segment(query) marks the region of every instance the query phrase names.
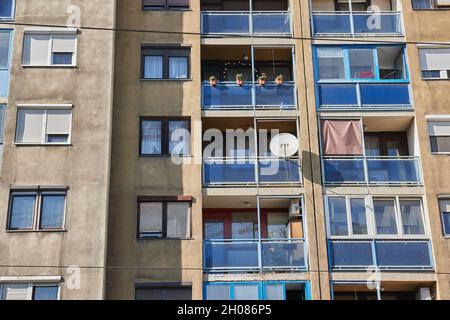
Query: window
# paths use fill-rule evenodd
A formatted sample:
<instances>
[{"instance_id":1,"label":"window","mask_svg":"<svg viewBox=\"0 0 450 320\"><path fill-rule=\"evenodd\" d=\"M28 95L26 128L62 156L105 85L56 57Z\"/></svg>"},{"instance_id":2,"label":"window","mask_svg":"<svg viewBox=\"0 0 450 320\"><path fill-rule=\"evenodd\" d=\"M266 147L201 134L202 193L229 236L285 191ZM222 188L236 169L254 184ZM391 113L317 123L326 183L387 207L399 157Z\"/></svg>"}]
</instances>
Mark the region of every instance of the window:
<instances>
[{"instance_id":1,"label":"window","mask_svg":"<svg viewBox=\"0 0 450 320\"><path fill-rule=\"evenodd\" d=\"M405 156L409 156L408 141L406 132L365 132L364 135L366 156L387 156L394 157Z\"/></svg>"},{"instance_id":2,"label":"window","mask_svg":"<svg viewBox=\"0 0 450 320\"><path fill-rule=\"evenodd\" d=\"M419 54L421 70L423 79L450 79L450 48L419 48Z\"/></svg>"},{"instance_id":3,"label":"window","mask_svg":"<svg viewBox=\"0 0 450 320\"><path fill-rule=\"evenodd\" d=\"M146 47L142 49L142 79L165 79L178 80L187 79L190 77L189 73L189 65L190 49L188 48L175 47L159 48Z\"/></svg>"},{"instance_id":4,"label":"window","mask_svg":"<svg viewBox=\"0 0 450 320\"><path fill-rule=\"evenodd\" d=\"M406 236L425 236L426 232L422 206L422 202L420 198L405 198L401 197L383 198L373 198L371 202L367 198L348 196L331 196L327 198L328 205L327 210L327 214L329 229L329 235L332 237L346 237L353 236L366 238L378 236L382 238L387 236L391 237ZM373 208L367 203L373 203Z\"/></svg>"},{"instance_id":5,"label":"window","mask_svg":"<svg viewBox=\"0 0 450 320\"><path fill-rule=\"evenodd\" d=\"M367 10L370 5L370 0L366 1L367 0L335 0L336 11L350 11L350 2L352 7L352 11L367 11Z\"/></svg>"},{"instance_id":6,"label":"window","mask_svg":"<svg viewBox=\"0 0 450 320\"><path fill-rule=\"evenodd\" d=\"M140 201L138 204L139 208L138 217L138 238L190 238L190 227L191 205L191 201Z\"/></svg>"},{"instance_id":7,"label":"window","mask_svg":"<svg viewBox=\"0 0 450 320\"><path fill-rule=\"evenodd\" d=\"M143 0L143 8L146 9L153 10L174 9L189 9L189 4L190 0Z\"/></svg>"},{"instance_id":8,"label":"window","mask_svg":"<svg viewBox=\"0 0 450 320\"><path fill-rule=\"evenodd\" d=\"M4 144L3 143L3 140L4 124L5 111L5 107L4 105L0 105L0 145Z\"/></svg>"},{"instance_id":9,"label":"window","mask_svg":"<svg viewBox=\"0 0 450 320\"><path fill-rule=\"evenodd\" d=\"M0 0L0 19L12 19L14 14L14 0Z\"/></svg>"},{"instance_id":10,"label":"window","mask_svg":"<svg viewBox=\"0 0 450 320\"><path fill-rule=\"evenodd\" d=\"M8 69L9 67L10 53L11 31L7 30L6 30L0 30L0 70L3 69Z\"/></svg>"},{"instance_id":11,"label":"window","mask_svg":"<svg viewBox=\"0 0 450 320\"><path fill-rule=\"evenodd\" d=\"M338 47L317 47L316 56L317 54L317 74L318 80L326 81L337 80L362 81L406 80L408 79L405 67L404 50L402 46L385 45L385 46L370 47L366 46Z\"/></svg>"},{"instance_id":12,"label":"window","mask_svg":"<svg viewBox=\"0 0 450 320\"><path fill-rule=\"evenodd\" d=\"M0 285L1 300L59 300L59 285L51 283L50 284L42 283L4 283Z\"/></svg>"},{"instance_id":13,"label":"window","mask_svg":"<svg viewBox=\"0 0 450 320\"><path fill-rule=\"evenodd\" d=\"M446 154L450 153L450 121L428 121L428 129L430 140L431 152L437 154L442 153Z\"/></svg>"},{"instance_id":14,"label":"window","mask_svg":"<svg viewBox=\"0 0 450 320\"><path fill-rule=\"evenodd\" d=\"M448 198L443 198L439 199L439 205L442 217L443 229L443 231L445 236L450 236L450 197Z\"/></svg>"},{"instance_id":15,"label":"window","mask_svg":"<svg viewBox=\"0 0 450 320\"><path fill-rule=\"evenodd\" d=\"M450 8L450 1L448 0L412 0L412 5L413 9L436 9L434 10L441 9L446 9Z\"/></svg>"},{"instance_id":16,"label":"window","mask_svg":"<svg viewBox=\"0 0 450 320\"><path fill-rule=\"evenodd\" d=\"M64 224L66 201L66 190L48 190L38 189L40 190L22 191L12 191L10 198L8 226L8 230L55 230L64 228Z\"/></svg>"},{"instance_id":17,"label":"window","mask_svg":"<svg viewBox=\"0 0 450 320\"><path fill-rule=\"evenodd\" d=\"M225 226L223 221L209 221L204 223L204 240L221 239L225 239L224 230Z\"/></svg>"},{"instance_id":18,"label":"window","mask_svg":"<svg viewBox=\"0 0 450 320\"><path fill-rule=\"evenodd\" d=\"M40 34L32 32L34 33L25 33L24 40L23 65L28 66L74 66L75 64L77 38L76 34Z\"/></svg>"},{"instance_id":19,"label":"window","mask_svg":"<svg viewBox=\"0 0 450 320\"><path fill-rule=\"evenodd\" d=\"M174 155L185 156L190 154L190 127L189 120L183 119L172 119L150 118L142 118L140 126L140 142L140 155Z\"/></svg>"},{"instance_id":20,"label":"window","mask_svg":"<svg viewBox=\"0 0 450 320\"><path fill-rule=\"evenodd\" d=\"M72 109L40 109L36 108L30 109L19 108L18 111L16 135L16 143L23 144L69 144L71 136L71 125Z\"/></svg>"},{"instance_id":21,"label":"window","mask_svg":"<svg viewBox=\"0 0 450 320\"><path fill-rule=\"evenodd\" d=\"M137 285L135 291L135 300L192 300L192 290L191 286L185 285L175 285L171 286L161 287L157 285L147 285L143 284L141 285Z\"/></svg>"}]
</instances>

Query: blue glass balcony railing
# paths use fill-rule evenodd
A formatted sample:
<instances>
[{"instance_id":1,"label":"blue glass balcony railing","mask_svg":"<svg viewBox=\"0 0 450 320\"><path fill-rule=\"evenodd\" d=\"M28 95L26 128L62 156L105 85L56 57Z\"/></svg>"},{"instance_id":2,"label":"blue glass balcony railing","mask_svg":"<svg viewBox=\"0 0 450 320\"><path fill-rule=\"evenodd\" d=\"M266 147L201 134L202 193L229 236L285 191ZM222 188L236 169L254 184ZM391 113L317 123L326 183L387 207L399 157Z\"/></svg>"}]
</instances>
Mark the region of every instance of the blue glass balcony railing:
<instances>
[{"instance_id":1,"label":"blue glass balcony railing","mask_svg":"<svg viewBox=\"0 0 450 320\"><path fill-rule=\"evenodd\" d=\"M292 36L291 20L291 16L289 12L279 11L258 11L254 12L242 11L210 11L208 12L202 12L201 19L201 32L205 35L267 35L288 36Z\"/></svg>"},{"instance_id":2,"label":"blue glass balcony railing","mask_svg":"<svg viewBox=\"0 0 450 320\"><path fill-rule=\"evenodd\" d=\"M370 35L385 36L399 36L403 35L402 21L400 12L374 12L370 13L364 12L313 12L312 16L313 26L313 33L315 37L326 36L331 36L358 37Z\"/></svg>"},{"instance_id":3,"label":"blue glass balcony railing","mask_svg":"<svg viewBox=\"0 0 450 320\"><path fill-rule=\"evenodd\" d=\"M430 240L424 239L379 239L357 240L351 239L346 240L329 240L329 256L331 269L347 269L351 270L364 269L375 267L380 269L403 270L423 270L434 269Z\"/></svg>"},{"instance_id":4,"label":"blue glass balcony railing","mask_svg":"<svg viewBox=\"0 0 450 320\"><path fill-rule=\"evenodd\" d=\"M422 181L419 158L415 157L361 157L323 157L324 183L329 185L348 184L392 185L421 185Z\"/></svg>"},{"instance_id":5,"label":"blue glass balcony railing","mask_svg":"<svg viewBox=\"0 0 450 320\"><path fill-rule=\"evenodd\" d=\"M249 239L228 239L226 240L204 240L204 270L211 272L248 271L277 270L306 270L305 239Z\"/></svg>"},{"instance_id":6,"label":"blue glass balcony railing","mask_svg":"<svg viewBox=\"0 0 450 320\"><path fill-rule=\"evenodd\" d=\"M318 87L318 109L349 110L357 110L361 109L370 110L405 110L412 109L412 105L410 96L409 83L329 83L319 82Z\"/></svg>"},{"instance_id":7,"label":"blue glass balcony railing","mask_svg":"<svg viewBox=\"0 0 450 320\"><path fill-rule=\"evenodd\" d=\"M217 109L221 110L234 109L296 109L296 91L294 82L286 82L282 85L270 84L263 86L256 84L245 84L240 86L233 82L220 82L215 87L207 83L203 83L202 88L202 108L205 110L213 110Z\"/></svg>"},{"instance_id":8,"label":"blue glass balcony railing","mask_svg":"<svg viewBox=\"0 0 450 320\"><path fill-rule=\"evenodd\" d=\"M205 186L236 185L254 185L257 183L267 185L294 185L301 184L301 163L299 158L295 158L284 159L265 157L259 157L258 160L254 158L231 158L214 157L210 158L205 158L203 164L203 183ZM255 177L258 176L258 181Z\"/></svg>"}]
</instances>

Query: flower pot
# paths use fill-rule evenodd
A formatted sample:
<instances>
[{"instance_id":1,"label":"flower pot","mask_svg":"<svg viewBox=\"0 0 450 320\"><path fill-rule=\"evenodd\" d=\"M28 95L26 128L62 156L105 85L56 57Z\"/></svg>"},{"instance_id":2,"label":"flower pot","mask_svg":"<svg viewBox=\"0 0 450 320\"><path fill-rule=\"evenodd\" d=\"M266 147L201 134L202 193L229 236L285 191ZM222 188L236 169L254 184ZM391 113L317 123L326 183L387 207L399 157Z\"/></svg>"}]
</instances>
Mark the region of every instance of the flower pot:
<instances>
[{"instance_id":1,"label":"flower pot","mask_svg":"<svg viewBox=\"0 0 450 320\"><path fill-rule=\"evenodd\" d=\"M267 80L265 79L259 79L258 81L261 86L265 86L267 82Z\"/></svg>"},{"instance_id":2,"label":"flower pot","mask_svg":"<svg viewBox=\"0 0 450 320\"><path fill-rule=\"evenodd\" d=\"M241 86L245 83L244 82L243 80L236 80L237 85Z\"/></svg>"},{"instance_id":3,"label":"flower pot","mask_svg":"<svg viewBox=\"0 0 450 320\"><path fill-rule=\"evenodd\" d=\"M276 79L275 81L276 85L280 86L283 85L284 81L285 80L280 79Z\"/></svg>"},{"instance_id":4,"label":"flower pot","mask_svg":"<svg viewBox=\"0 0 450 320\"><path fill-rule=\"evenodd\" d=\"M210 80L210 84L212 87L216 87L217 84L217 80Z\"/></svg>"}]
</instances>

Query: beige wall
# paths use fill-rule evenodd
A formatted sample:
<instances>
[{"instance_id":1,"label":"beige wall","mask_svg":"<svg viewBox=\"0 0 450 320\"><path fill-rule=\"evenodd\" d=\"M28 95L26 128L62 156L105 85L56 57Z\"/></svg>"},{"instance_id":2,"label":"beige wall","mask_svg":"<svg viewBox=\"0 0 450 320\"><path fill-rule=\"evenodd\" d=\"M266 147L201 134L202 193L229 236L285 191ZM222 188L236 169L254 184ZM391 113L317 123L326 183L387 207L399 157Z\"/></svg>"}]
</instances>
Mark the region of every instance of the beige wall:
<instances>
[{"instance_id":1,"label":"beige wall","mask_svg":"<svg viewBox=\"0 0 450 320\"><path fill-rule=\"evenodd\" d=\"M116 268L107 273L107 299L134 299L134 283L157 282L192 283L194 299L202 299L202 214L201 165L192 163L181 166L173 164L170 157L139 157L139 116L190 117L192 129L196 126L201 117L200 102L200 40L198 36L143 33L118 33L116 39L116 63L113 138L109 227L108 264L115 267L126 266L131 268ZM193 196L192 219L192 240L136 240L137 196L157 196L182 195ZM130 0L117 3L117 27L122 28L173 31L200 32L199 3L194 0L192 11L182 12L152 11L142 11L140 0ZM191 79L186 81L154 80L140 80L141 66L140 56L142 44L175 44L191 46ZM200 135L193 132L192 143L199 147ZM194 157L186 157L186 162L192 161Z\"/></svg>"},{"instance_id":2,"label":"beige wall","mask_svg":"<svg viewBox=\"0 0 450 320\"><path fill-rule=\"evenodd\" d=\"M16 26L14 33L14 39L10 91L6 117L4 155L0 183L0 264L19 267L0 268L0 276L15 276L19 275L36 276L47 275L68 277L66 268L50 268L44 266L62 266L75 265L81 267L81 289L69 291L63 282L61 293L61 299L102 299L104 295L104 275L106 236L110 136L112 104L112 80L113 32L81 30L78 35L77 68L25 68L21 66L23 35L23 26ZM68 186L66 225L67 232L37 232L15 233L6 231L7 211L10 186ZM55 104L66 103L73 104L72 145L57 147L33 146L16 146L14 142L17 104ZM68 16L67 9L69 5L77 5L81 8L82 24L110 27L114 26L114 1L104 0L91 1L47 0L16 0L16 22L65 25Z\"/></svg>"}]
</instances>

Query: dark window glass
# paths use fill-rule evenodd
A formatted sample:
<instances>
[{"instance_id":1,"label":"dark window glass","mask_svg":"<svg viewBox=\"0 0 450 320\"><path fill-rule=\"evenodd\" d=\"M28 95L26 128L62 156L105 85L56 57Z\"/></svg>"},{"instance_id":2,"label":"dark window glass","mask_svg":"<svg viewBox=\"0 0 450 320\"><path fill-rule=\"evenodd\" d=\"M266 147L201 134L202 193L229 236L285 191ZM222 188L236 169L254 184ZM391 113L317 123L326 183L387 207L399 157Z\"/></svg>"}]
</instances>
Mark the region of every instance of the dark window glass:
<instances>
[{"instance_id":1,"label":"dark window glass","mask_svg":"<svg viewBox=\"0 0 450 320\"><path fill-rule=\"evenodd\" d=\"M13 0L0 0L0 18L8 18L12 17L13 5Z\"/></svg>"},{"instance_id":2,"label":"dark window glass","mask_svg":"<svg viewBox=\"0 0 450 320\"><path fill-rule=\"evenodd\" d=\"M33 289L33 299L31 300L58 300L58 286L34 286Z\"/></svg>"},{"instance_id":3,"label":"dark window glass","mask_svg":"<svg viewBox=\"0 0 450 320\"><path fill-rule=\"evenodd\" d=\"M24 194L13 194L11 198L12 203L11 204L9 229L15 230L20 229L33 229L33 219L35 208L36 194L30 194L26 195Z\"/></svg>"},{"instance_id":4,"label":"dark window glass","mask_svg":"<svg viewBox=\"0 0 450 320\"><path fill-rule=\"evenodd\" d=\"M167 287L165 288L136 288L135 293L135 299L138 300L192 300L192 291L191 287Z\"/></svg>"},{"instance_id":5,"label":"dark window glass","mask_svg":"<svg viewBox=\"0 0 450 320\"><path fill-rule=\"evenodd\" d=\"M143 8L152 10L151 9L155 10L156 9L188 9L189 7L189 0L143 0Z\"/></svg>"},{"instance_id":6,"label":"dark window glass","mask_svg":"<svg viewBox=\"0 0 450 320\"><path fill-rule=\"evenodd\" d=\"M190 48L184 48L171 47L165 48L157 48L151 47L142 49L142 66L141 75L143 79L170 79L175 80L180 79L188 79L190 66L189 67Z\"/></svg>"},{"instance_id":7,"label":"dark window glass","mask_svg":"<svg viewBox=\"0 0 450 320\"><path fill-rule=\"evenodd\" d=\"M73 53L63 53L57 52L59 53L53 53L52 58L52 64L57 65L72 65L73 61Z\"/></svg>"},{"instance_id":8,"label":"dark window glass","mask_svg":"<svg viewBox=\"0 0 450 320\"><path fill-rule=\"evenodd\" d=\"M450 153L450 136L430 136L431 150L436 153Z\"/></svg>"},{"instance_id":9,"label":"dark window glass","mask_svg":"<svg viewBox=\"0 0 450 320\"><path fill-rule=\"evenodd\" d=\"M64 223L65 201L65 194L45 194L41 196L41 212L40 225L41 229L47 229L62 228Z\"/></svg>"}]
</instances>

